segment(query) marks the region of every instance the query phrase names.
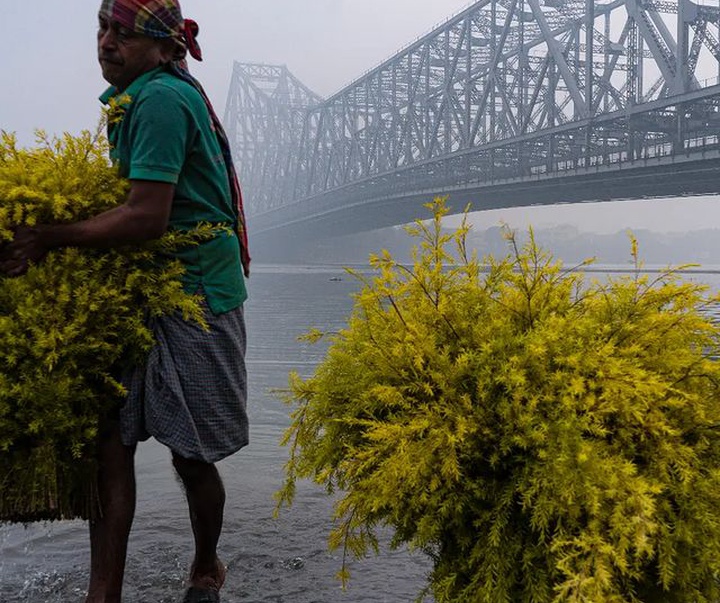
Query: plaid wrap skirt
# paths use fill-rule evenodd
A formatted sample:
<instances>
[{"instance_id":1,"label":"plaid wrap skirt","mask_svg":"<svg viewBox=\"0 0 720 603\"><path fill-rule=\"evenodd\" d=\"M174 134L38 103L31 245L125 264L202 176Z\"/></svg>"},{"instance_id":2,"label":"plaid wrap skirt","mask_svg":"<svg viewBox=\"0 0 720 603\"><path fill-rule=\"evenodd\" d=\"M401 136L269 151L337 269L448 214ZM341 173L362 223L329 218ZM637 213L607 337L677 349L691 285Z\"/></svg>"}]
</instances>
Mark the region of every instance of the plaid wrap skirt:
<instances>
[{"instance_id":1,"label":"plaid wrap skirt","mask_svg":"<svg viewBox=\"0 0 720 603\"><path fill-rule=\"evenodd\" d=\"M216 316L206 306L205 315L209 331L176 315L150 318L150 323L156 342L145 365L134 367L126 373L123 382L128 392L127 402L120 410L120 427L123 444L131 446L152 436L181 457L213 463L231 455L248 443L248 421L246 409L247 386L245 362L246 338L243 310L242 306L236 309Z\"/></svg>"}]
</instances>

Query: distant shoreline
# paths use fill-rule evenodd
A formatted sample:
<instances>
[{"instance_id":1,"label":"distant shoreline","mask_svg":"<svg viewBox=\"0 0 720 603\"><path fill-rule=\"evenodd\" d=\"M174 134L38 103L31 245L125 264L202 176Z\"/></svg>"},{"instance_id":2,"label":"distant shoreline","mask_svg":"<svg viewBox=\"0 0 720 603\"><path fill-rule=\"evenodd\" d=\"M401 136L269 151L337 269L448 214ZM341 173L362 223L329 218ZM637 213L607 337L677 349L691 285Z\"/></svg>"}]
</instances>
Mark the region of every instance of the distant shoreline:
<instances>
[{"instance_id":1,"label":"distant shoreline","mask_svg":"<svg viewBox=\"0 0 720 603\"><path fill-rule=\"evenodd\" d=\"M607 265L593 265L583 266L579 264L573 266L571 263L564 264L563 268L569 271L596 273L616 273L627 274L631 273L656 274L670 271L680 274L720 274L720 267L704 268L700 266L685 268L680 268L681 264L676 266L656 267L644 267L636 268L631 266ZM376 271L368 264L351 262L343 263L258 263L252 267L255 272L271 273L294 272L328 272L341 271L345 273L348 269L366 272L372 272ZM408 268L412 267L412 263L402 261L398 262ZM484 265L480 268L484 272L489 271L489 266Z\"/></svg>"},{"instance_id":2,"label":"distant shoreline","mask_svg":"<svg viewBox=\"0 0 720 603\"><path fill-rule=\"evenodd\" d=\"M575 270L586 272L613 273L649 273L676 272L680 274L720 274L720 268L691 268L683 269L671 266L666 268L631 268L617 267L607 268L590 266L585 268L579 267Z\"/></svg>"}]
</instances>

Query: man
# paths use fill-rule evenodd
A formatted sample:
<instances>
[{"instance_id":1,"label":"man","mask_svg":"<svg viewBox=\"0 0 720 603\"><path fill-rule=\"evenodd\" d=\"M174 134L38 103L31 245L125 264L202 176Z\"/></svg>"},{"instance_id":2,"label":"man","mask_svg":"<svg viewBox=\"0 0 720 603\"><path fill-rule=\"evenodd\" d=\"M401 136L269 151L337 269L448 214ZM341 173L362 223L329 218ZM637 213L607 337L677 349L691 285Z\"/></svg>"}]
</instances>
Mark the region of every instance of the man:
<instances>
[{"instance_id":1,"label":"man","mask_svg":"<svg viewBox=\"0 0 720 603\"><path fill-rule=\"evenodd\" d=\"M167 229L190 229L200 221L229 226L213 239L176 254L186 267L185 290L204 295L209 332L176 316L154 318L152 325L157 342L144 367L133 367L124 378L129 397L117 416L101 429L99 448L99 518L90 523L91 569L87 603L120 603L128 538L135 508L134 452L137 442L153 436L171 449L173 463L185 487L195 544L195 551L185 603L216 603L226 570L215 553L222 526L225 492L214 463L248 444L244 355L245 339L243 303L247 298L243 275L247 275L249 263L240 195L225 136L201 86L185 71L185 52L200 60L196 23L183 19L178 0L103 0L98 17L98 56L103 75L112 87L100 98L110 105L108 130L112 158L131 185L125 204L80 223L20 228L0 256L0 269L11 275L23 274L31 263L41 261L49 250L65 246L105 248L146 241L162 236Z\"/></svg>"}]
</instances>

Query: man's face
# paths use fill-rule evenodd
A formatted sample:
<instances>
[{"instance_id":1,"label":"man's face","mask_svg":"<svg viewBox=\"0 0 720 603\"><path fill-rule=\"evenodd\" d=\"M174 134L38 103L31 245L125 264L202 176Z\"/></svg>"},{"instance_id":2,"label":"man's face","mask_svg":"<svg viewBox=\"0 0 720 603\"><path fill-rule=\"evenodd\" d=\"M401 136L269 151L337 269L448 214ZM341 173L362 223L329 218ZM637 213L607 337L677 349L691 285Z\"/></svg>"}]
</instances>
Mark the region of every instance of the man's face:
<instances>
[{"instance_id":1,"label":"man's face","mask_svg":"<svg viewBox=\"0 0 720 603\"><path fill-rule=\"evenodd\" d=\"M99 14L99 25L97 37L98 49L98 57L104 79L119 90L123 90L139 76L157 67L167 60L166 52L161 41L136 33Z\"/></svg>"}]
</instances>

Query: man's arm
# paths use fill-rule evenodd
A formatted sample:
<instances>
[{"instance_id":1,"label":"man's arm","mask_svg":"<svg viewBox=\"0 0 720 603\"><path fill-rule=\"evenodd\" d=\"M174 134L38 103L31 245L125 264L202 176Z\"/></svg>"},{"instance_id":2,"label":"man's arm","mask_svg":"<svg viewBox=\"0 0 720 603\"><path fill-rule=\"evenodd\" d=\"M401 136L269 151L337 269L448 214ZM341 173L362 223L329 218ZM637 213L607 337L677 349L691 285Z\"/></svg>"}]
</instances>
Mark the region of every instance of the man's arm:
<instances>
[{"instance_id":1,"label":"man's arm","mask_svg":"<svg viewBox=\"0 0 720 603\"><path fill-rule=\"evenodd\" d=\"M12 242L3 247L0 253L0 271L11 276L18 276L26 272L30 263L40 262L51 249L67 246L109 248L152 240L162 236L167 228L175 188L173 184L152 181L132 180L127 200L124 204L84 221L60 225L42 225L18 228Z\"/></svg>"}]
</instances>

